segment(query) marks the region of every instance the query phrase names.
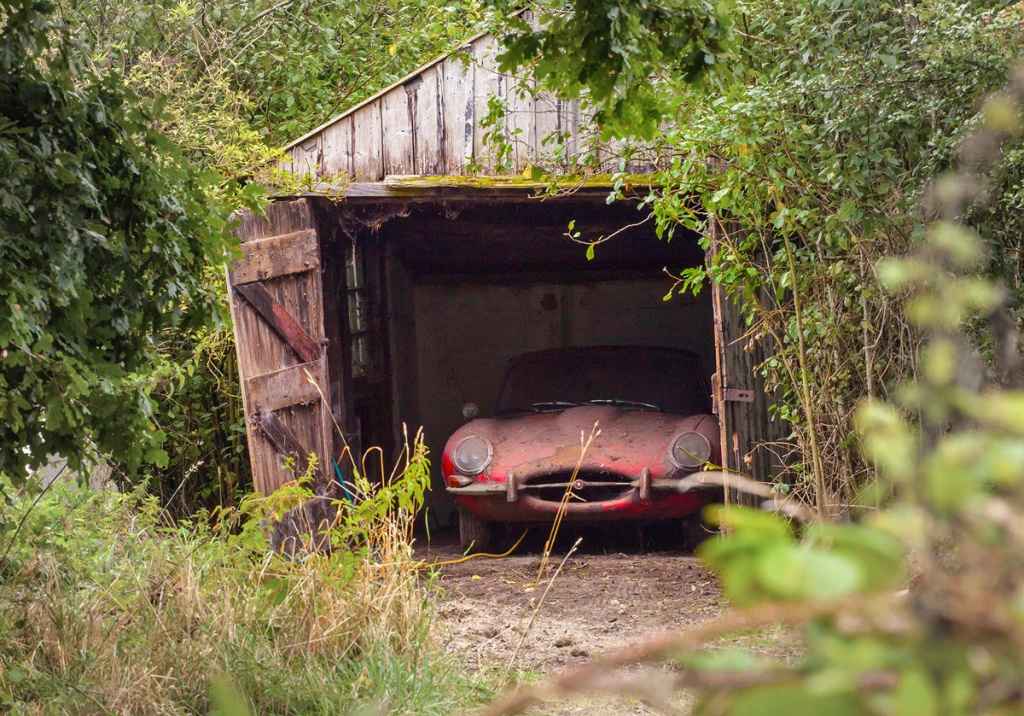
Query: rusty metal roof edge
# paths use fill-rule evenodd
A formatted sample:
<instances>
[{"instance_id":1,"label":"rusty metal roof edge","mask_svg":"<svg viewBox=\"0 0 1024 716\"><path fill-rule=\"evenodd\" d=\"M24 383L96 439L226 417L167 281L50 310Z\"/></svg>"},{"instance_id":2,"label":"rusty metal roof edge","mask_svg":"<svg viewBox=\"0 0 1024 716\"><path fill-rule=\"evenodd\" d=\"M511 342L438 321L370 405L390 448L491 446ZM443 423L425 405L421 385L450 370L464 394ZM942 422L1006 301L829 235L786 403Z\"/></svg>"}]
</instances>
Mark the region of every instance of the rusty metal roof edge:
<instances>
[{"instance_id":1,"label":"rusty metal roof edge","mask_svg":"<svg viewBox=\"0 0 1024 716\"><path fill-rule=\"evenodd\" d=\"M287 151L296 147L314 137L333 125L351 115L422 74L431 68L447 59L458 50L479 40L491 34L491 31L483 31L456 44L447 52L433 59L345 111L315 128L283 147L283 151ZM524 8L511 14L512 18L527 12L530 8Z\"/></svg>"}]
</instances>

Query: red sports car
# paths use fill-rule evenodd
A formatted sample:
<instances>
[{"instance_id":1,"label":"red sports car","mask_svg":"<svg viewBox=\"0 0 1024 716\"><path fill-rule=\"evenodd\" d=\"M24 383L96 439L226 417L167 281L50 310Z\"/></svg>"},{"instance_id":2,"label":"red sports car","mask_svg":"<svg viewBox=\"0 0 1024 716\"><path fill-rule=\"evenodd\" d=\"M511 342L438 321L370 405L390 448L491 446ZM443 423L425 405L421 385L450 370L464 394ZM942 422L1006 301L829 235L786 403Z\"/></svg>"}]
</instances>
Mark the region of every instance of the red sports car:
<instances>
[{"instance_id":1,"label":"red sports car","mask_svg":"<svg viewBox=\"0 0 1024 716\"><path fill-rule=\"evenodd\" d=\"M690 489L681 480L706 465L720 463L719 421L711 414L710 393L696 353L664 348L617 346L555 349L525 354L511 360L494 416L470 421L451 436L443 452L442 471L448 490L459 502L460 534L463 546L488 549L493 523L551 523L569 490L565 521L631 520L643 522L697 518L701 508L721 497L720 489ZM583 445L595 426L601 431L581 456Z\"/></svg>"}]
</instances>

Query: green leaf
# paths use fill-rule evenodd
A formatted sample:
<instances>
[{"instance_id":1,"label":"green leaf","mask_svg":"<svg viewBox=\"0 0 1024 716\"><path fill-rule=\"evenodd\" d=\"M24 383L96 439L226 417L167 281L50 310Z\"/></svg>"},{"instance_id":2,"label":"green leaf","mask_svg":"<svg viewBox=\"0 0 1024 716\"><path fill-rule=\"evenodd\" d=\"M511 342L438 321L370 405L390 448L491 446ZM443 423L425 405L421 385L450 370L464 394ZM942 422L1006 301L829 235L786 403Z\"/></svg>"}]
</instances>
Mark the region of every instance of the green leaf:
<instances>
[{"instance_id":1,"label":"green leaf","mask_svg":"<svg viewBox=\"0 0 1024 716\"><path fill-rule=\"evenodd\" d=\"M917 442L913 433L895 409L879 402L867 402L858 409L856 421L858 429L862 433L867 454L889 475L898 480L909 480L915 475L917 464Z\"/></svg>"},{"instance_id":2,"label":"green leaf","mask_svg":"<svg viewBox=\"0 0 1024 716\"><path fill-rule=\"evenodd\" d=\"M935 716L939 713L938 706L938 700L935 684L922 667L909 667L902 672L893 695L895 710L901 716Z\"/></svg>"},{"instance_id":3,"label":"green leaf","mask_svg":"<svg viewBox=\"0 0 1024 716\"><path fill-rule=\"evenodd\" d=\"M858 205L852 200L847 201L841 206L836 215L837 219L843 222L849 221Z\"/></svg>"},{"instance_id":4,"label":"green leaf","mask_svg":"<svg viewBox=\"0 0 1024 716\"><path fill-rule=\"evenodd\" d=\"M713 194L711 198L711 205L718 206L721 202L729 193L731 188L727 186L720 189Z\"/></svg>"},{"instance_id":5,"label":"green leaf","mask_svg":"<svg viewBox=\"0 0 1024 716\"><path fill-rule=\"evenodd\" d=\"M844 560L855 568L859 574L858 585L862 590L874 591L901 586L906 578L906 569L903 544L892 535L870 525L816 524L809 527L805 536L806 542Z\"/></svg>"},{"instance_id":6,"label":"green leaf","mask_svg":"<svg viewBox=\"0 0 1024 716\"><path fill-rule=\"evenodd\" d=\"M772 594L778 598L787 600L806 599L830 599L850 594L862 585L861 572L851 561L839 555L819 550L803 545L777 545L764 550L757 559L756 566L758 580Z\"/></svg>"},{"instance_id":7,"label":"green leaf","mask_svg":"<svg viewBox=\"0 0 1024 716\"><path fill-rule=\"evenodd\" d=\"M816 714L832 716L859 716L862 712L855 692L842 694L826 694L822 695L810 693L800 684L746 689L739 692L729 700L728 710L724 712L732 716L793 716L797 714ZM696 713L708 716L712 713L723 713L699 707Z\"/></svg>"},{"instance_id":8,"label":"green leaf","mask_svg":"<svg viewBox=\"0 0 1024 716\"><path fill-rule=\"evenodd\" d=\"M145 454L144 460L160 468L166 468L169 463L169 454L164 450L156 448L148 450Z\"/></svg>"}]
</instances>

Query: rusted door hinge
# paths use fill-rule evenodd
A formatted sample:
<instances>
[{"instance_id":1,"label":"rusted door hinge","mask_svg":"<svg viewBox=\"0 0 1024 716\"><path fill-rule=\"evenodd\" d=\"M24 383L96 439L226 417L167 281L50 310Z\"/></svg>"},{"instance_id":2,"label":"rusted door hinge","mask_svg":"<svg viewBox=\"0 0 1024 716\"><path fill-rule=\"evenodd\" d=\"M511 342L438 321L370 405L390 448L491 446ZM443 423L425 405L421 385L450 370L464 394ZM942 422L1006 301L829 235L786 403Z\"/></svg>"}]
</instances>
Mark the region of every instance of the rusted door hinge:
<instances>
[{"instance_id":1,"label":"rusted door hinge","mask_svg":"<svg viewBox=\"0 0 1024 716\"><path fill-rule=\"evenodd\" d=\"M749 403L754 402L754 392L750 390L734 389L725 388L722 392L723 401L736 402L742 402Z\"/></svg>"}]
</instances>

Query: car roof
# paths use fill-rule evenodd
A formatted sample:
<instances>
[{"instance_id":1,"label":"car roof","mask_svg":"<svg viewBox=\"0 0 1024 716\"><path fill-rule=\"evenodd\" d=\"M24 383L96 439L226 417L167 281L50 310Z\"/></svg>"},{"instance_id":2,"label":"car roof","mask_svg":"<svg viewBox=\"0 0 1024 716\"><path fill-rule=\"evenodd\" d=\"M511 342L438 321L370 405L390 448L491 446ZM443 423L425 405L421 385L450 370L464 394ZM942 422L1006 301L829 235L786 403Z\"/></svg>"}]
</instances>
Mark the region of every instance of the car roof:
<instances>
[{"instance_id":1,"label":"car roof","mask_svg":"<svg viewBox=\"0 0 1024 716\"><path fill-rule=\"evenodd\" d=\"M612 354L645 353L649 354L655 352L680 356L684 355L699 363L700 359L697 353L690 350L668 347L629 345L597 345L595 346L576 346L534 351L523 353L512 358L509 362L510 364L530 361L562 355L569 356L576 354L592 354L597 353Z\"/></svg>"}]
</instances>

